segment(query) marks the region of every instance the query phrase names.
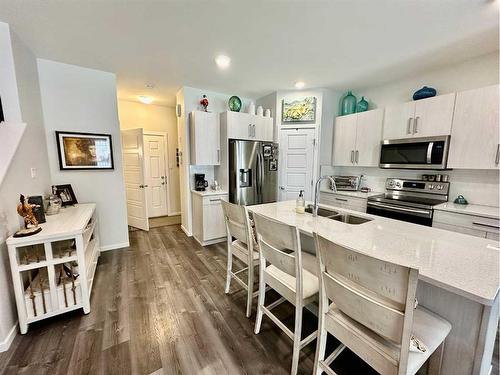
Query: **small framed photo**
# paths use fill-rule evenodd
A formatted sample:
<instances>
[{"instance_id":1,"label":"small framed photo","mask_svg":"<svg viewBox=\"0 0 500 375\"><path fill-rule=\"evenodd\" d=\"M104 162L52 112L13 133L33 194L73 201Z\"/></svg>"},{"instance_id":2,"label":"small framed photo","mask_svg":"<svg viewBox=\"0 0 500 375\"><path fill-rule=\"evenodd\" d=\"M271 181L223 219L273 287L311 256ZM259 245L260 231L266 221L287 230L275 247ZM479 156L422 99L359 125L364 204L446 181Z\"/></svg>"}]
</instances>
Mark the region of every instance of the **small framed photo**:
<instances>
[{"instance_id":1,"label":"small framed photo","mask_svg":"<svg viewBox=\"0 0 500 375\"><path fill-rule=\"evenodd\" d=\"M77 204L78 202L75 195L71 185L69 184L66 184L62 185L56 185L56 195L61 199L63 207Z\"/></svg>"},{"instance_id":2,"label":"small framed photo","mask_svg":"<svg viewBox=\"0 0 500 375\"><path fill-rule=\"evenodd\" d=\"M56 131L57 144L58 150L60 170L91 170L114 169L111 134L100 134Z\"/></svg>"},{"instance_id":3,"label":"small framed photo","mask_svg":"<svg viewBox=\"0 0 500 375\"><path fill-rule=\"evenodd\" d=\"M29 196L28 199L28 203L33 205L33 213L39 224L44 223L46 222L44 208L43 197L41 196Z\"/></svg>"}]
</instances>

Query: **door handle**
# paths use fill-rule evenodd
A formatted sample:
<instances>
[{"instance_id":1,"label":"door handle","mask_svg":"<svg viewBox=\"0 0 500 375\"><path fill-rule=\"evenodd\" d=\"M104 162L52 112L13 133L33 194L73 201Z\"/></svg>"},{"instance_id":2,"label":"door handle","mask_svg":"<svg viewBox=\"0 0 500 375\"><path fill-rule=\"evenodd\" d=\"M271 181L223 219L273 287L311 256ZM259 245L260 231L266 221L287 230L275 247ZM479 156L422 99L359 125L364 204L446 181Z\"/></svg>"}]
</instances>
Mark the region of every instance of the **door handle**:
<instances>
[{"instance_id":1,"label":"door handle","mask_svg":"<svg viewBox=\"0 0 500 375\"><path fill-rule=\"evenodd\" d=\"M355 162L358 163L359 161L359 150L356 150L355 155Z\"/></svg>"},{"instance_id":2,"label":"door handle","mask_svg":"<svg viewBox=\"0 0 500 375\"><path fill-rule=\"evenodd\" d=\"M354 150L351 150L351 158L350 159L351 163L354 163Z\"/></svg>"},{"instance_id":3,"label":"door handle","mask_svg":"<svg viewBox=\"0 0 500 375\"><path fill-rule=\"evenodd\" d=\"M418 116L415 118L413 130L413 134L419 133L418 132L418 120L421 118Z\"/></svg>"},{"instance_id":4,"label":"door handle","mask_svg":"<svg viewBox=\"0 0 500 375\"><path fill-rule=\"evenodd\" d=\"M286 189L282 186L280 186L279 189L283 191Z\"/></svg>"},{"instance_id":5,"label":"door handle","mask_svg":"<svg viewBox=\"0 0 500 375\"><path fill-rule=\"evenodd\" d=\"M412 118L410 117L408 118L407 127L407 132L408 136L410 134L412 134L411 126Z\"/></svg>"}]
</instances>

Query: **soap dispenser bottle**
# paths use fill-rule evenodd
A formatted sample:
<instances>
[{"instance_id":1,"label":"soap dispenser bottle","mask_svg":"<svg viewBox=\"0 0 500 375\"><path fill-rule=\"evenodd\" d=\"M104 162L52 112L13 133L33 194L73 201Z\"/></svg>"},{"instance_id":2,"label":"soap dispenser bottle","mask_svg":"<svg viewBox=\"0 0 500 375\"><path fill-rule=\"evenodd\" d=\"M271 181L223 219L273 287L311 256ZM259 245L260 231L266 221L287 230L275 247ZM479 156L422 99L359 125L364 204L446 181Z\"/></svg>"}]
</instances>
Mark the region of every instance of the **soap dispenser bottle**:
<instances>
[{"instance_id":1,"label":"soap dispenser bottle","mask_svg":"<svg viewBox=\"0 0 500 375\"><path fill-rule=\"evenodd\" d=\"M305 212L305 202L303 194L305 192L302 190L300 190L298 198L296 200L296 212L300 214L306 213Z\"/></svg>"}]
</instances>

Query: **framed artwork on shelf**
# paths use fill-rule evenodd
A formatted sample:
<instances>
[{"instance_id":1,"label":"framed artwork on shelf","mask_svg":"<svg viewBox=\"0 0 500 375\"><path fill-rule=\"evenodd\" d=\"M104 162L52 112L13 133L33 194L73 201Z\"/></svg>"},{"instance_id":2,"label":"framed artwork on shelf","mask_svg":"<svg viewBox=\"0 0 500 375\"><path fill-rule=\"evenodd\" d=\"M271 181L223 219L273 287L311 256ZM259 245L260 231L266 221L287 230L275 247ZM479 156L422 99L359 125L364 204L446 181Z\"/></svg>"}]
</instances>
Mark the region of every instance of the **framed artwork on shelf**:
<instances>
[{"instance_id":1,"label":"framed artwork on shelf","mask_svg":"<svg viewBox=\"0 0 500 375\"><path fill-rule=\"evenodd\" d=\"M282 101L282 123L285 124L308 123L315 123L316 119L316 98L312 96L297 97L295 96L292 98L284 98Z\"/></svg>"},{"instance_id":2,"label":"framed artwork on shelf","mask_svg":"<svg viewBox=\"0 0 500 375\"><path fill-rule=\"evenodd\" d=\"M60 198L62 202L62 206L69 206L74 205L78 203L77 199L73 190L71 184L66 184L62 185L56 185L56 195Z\"/></svg>"},{"instance_id":3,"label":"framed artwork on shelf","mask_svg":"<svg viewBox=\"0 0 500 375\"><path fill-rule=\"evenodd\" d=\"M61 170L97 170L114 169L111 134L100 134L56 131L57 145L58 149L59 165Z\"/></svg>"},{"instance_id":4,"label":"framed artwork on shelf","mask_svg":"<svg viewBox=\"0 0 500 375\"><path fill-rule=\"evenodd\" d=\"M46 222L44 209L43 198L42 196L31 196L29 197L28 198L28 203L34 205L32 209L33 209L33 213L39 224L44 223Z\"/></svg>"}]
</instances>

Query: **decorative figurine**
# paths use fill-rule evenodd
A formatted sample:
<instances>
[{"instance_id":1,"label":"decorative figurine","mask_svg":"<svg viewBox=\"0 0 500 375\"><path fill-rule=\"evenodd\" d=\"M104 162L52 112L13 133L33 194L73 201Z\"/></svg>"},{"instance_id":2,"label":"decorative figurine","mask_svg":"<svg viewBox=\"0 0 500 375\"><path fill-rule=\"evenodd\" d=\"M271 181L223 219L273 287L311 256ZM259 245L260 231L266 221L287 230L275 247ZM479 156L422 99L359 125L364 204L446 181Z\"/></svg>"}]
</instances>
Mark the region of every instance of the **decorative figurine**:
<instances>
[{"instance_id":1,"label":"decorative figurine","mask_svg":"<svg viewBox=\"0 0 500 375\"><path fill-rule=\"evenodd\" d=\"M20 203L17 207L17 211L20 216L24 218L24 229L21 229L14 234L14 237L23 237L33 235L40 232L42 229L38 224L38 222L33 212L34 204L29 204L25 196L21 194L20 197Z\"/></svg>"},{"instance_id":2,"label":"decorative figurine","mask_svg":"<svg viewBox=\"0 0 500 375\"><path fill-rule=\"evenodd\" d=\"M206 95L203 95L201 101L200 99L200 103L203 108L206 113L207 111L207 110L209 103L208 99Z\"/></svg>"}]
</instances>

